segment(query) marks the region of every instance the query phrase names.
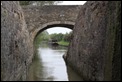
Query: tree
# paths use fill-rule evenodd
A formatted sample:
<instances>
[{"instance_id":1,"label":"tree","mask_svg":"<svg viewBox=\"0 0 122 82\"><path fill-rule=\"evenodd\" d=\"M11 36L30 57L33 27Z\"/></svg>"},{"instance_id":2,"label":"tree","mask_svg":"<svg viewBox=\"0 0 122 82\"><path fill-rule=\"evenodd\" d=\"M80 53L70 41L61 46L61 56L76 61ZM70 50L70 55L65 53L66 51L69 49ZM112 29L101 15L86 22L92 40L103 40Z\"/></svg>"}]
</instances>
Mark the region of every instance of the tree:
<instances>
[{"instance_id":1,"label":"tree","mask_svg":"<svg viewBox=\"0 0 122 82\"><path fill-rule=\"evenodd\" d=\"M64 41L69 42L71 41L72 37L72 30L70 33L66 33L64 36Z\"/></svg>"},{"instance_id":2,"label":"tree","mask_svg":"<svg viewBox=\"0 0 122 82\"><path fill-rule=\"evenodd\" d=\"M49 38L49 33L46 31L41 32L43 33L38 34L34 41L35 48L36 47L40 46L38 45L41 44L42 41L46 41L45 42L49 41L50 37Z\"/></svg>"},{"instance_id":3,"label":"tree","mask_svg":"<svg viewBox=\"0 0 122 82\"><path fill-rule=\"evenodd\" d=\"M61 33L58 34L54 33L55 34L51 34L50 36L52 40L62 41L60 40L62 40L64 35Z\"/></svg>"},{"instance_id":4,"label":"tree","mask_svg":"<svg viewBox=\"0 0 122 82\"><path fill-rule=\"evenodd\" d=\"M70 41L72 38L72 32L64 34L60 33L56 34L56 33L50 35L50 37L52 40L63 41L70 42Z\"/></svg>"},{"instance_id":5,"label":"tree","mask_svg":"<svg viewBox=\"0 0 122 82\"><path fill-rule=\"evenodd\" d=\"M61 3L63 1L19 1L20 3L20 5L34 5L38 6L51 5L56 5L57 3Z\"/></svg>"}]
</instances>

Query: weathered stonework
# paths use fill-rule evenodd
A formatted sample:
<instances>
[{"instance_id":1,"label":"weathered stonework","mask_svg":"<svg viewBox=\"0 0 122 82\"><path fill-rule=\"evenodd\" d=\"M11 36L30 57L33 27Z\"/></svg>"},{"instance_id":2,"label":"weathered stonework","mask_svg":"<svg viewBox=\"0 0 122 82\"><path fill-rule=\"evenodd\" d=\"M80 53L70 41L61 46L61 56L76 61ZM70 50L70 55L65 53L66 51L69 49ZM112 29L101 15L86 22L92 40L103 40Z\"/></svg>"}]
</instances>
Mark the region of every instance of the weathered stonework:
<instances>
[{"instance_id":1,"label":"weathered stonework","mask_svg":"<svg viewBox=\"0 0 122 82\"><path fill-rule=\"evenodd\" d=\"M25 6L22 7L24 12L25 18L27 25L27 27L32 38L33 41L34 39L34 38L36 35L40 30L44 30L51 27L52 24L53 27L58 26L64 26L68 28L73 29L74 24L78 14L80 6L74 5L50 5L48 6L39 7L35 6L27 6L23 7Z\"/></svg>"},{"instance_id":2,"label":"weathered stonework","mask_svg":"<svg viewBox=\"0 0 122 82\"><path fill-rule=\"evenodd\" d=\"M19 3L15 1L2 1L1 4L1 52L1 77L3 81L7 81L26 80L26 77L29 65L31 63L33 55L33 41L37 34L40 30L42 31L53 26L65 26L68 28L73 29L74 24L78 14L79 6L44 6L43 8L37 7L23 7L23 10L21 8L19 5ZM21 11L24 11L24 15L23 12ZM26 23L25 21L26 19Z\"/></svg>"},{"instance_id":3,"label":"weathered stonework","mask_svg":"<svg viewBox=\"0 0 122 82\"><path fill-rule=\"evenodd\" d=\"M115 81L120 81L121 79L121 1L112 1L108 3L107 14L107 22L108 20L107 25L106 36L105 51L106 51L105 54L106 54L105 59L105 78L103 79L110 81L110 80Z\"/></svg>"},{"instance_id":4,"label":"weathered stonework","mask_svg":"<svg viewBox=\"0 0 122 82\"><path fill-rule=\"evenodd\" d=\"M25 22L23 13L20 6L19 7L19 3L15 1L2 1L1 4L1 80L4 81L11 81L22 80L26 80L26 78L28 67L31 62L33 53L32 46L32 42L31 44L29 34L26 23Z\"/></svg>"},{"instance_id":5,"label":"weathered stonework","mask_svg":"<svg viewBox=\"0 0 122 82\"><path fill-rule=\"evenodd\" d=\"M115 1L111 2L107 1L90 1L88 2L82 6L77 19L75 26L73 30L73 38L70 44L67 55L65 56L64 57L66 61L66 63L73 67L84 79L85 80L90 80L94 81L95 80L99 81L108 80L108 81L115 80L117 81L121 79L121 36L121 0L120 2Z\"/></svg>"},{"instance_id":6,"label":"weathered stonework","mask_svg":"<svg viewBox=\"0 0 122 82\"><path fill-rule=\"evenodd\" d=\"M96 1L90 1L85 4L86 5L81 6L80 13L79 10L79 6L55 6L33 7L23 7L24 15L21 8L18 2L14 1L2 1L1 4L1 77L2 81L7 81L26 80L26 77L28 69L33 57L33 41L37 33L41 30L43 30L51 27L52 26L65 26L72 29L73 29L73 34L72 41L70 44L67 55L64 57L67 63L68 64L74 68L84 79L85 80L92 80L92 81L96 80L101 81L106 80L111 81L111 80L115 81L119 81L121 78L121 1L100 1L94 2ZM74 30L73 25L75 25ZM78 14L79 11L79 16ZM76 20L76 25L75 23Z\"/></svg>"}]
</instances>

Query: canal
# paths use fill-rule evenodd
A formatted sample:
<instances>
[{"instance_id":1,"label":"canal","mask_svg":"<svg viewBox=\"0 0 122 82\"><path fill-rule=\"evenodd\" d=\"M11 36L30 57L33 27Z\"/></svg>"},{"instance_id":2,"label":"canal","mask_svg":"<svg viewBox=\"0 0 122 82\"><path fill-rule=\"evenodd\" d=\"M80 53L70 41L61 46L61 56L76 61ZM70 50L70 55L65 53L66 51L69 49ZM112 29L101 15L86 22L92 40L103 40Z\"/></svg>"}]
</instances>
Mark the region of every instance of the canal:
<instances>
[{"instance_id":1,"label":"canal","mask_svg":"<svg viewBox=\"0 0 122 82\"><path fill-rule=\"evenodd\" d=\"M29 81L82 81L82 78L76 73L68 66L67 67L64 61L62 56L64 55L62 54L65 54L67 50L67 47L58 46L54 46L48 45L44 43L42 43L37 50L37 54L35 54L33 61L30 67L29 66L29 71L27 79Z\"/></svg>"}]
</instances>

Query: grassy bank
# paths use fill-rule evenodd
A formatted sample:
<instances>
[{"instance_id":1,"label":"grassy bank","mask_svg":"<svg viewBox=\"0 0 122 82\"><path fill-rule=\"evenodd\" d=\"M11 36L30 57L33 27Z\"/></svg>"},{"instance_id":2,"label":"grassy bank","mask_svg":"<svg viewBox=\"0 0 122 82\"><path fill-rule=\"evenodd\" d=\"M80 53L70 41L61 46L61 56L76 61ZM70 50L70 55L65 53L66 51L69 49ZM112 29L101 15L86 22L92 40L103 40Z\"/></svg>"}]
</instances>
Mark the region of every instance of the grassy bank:
<instances>
[{"instance_id":1,"label":"grassy bank","mask_svg":"<svg viewBox=\"0 0 122 82\"><path fill-rule=\"evenodd\" d=\"M58 44L64 46L68 46L69 44L70 43L65 41L62 41L58 42Z\"/></svg>"}]
</instances>

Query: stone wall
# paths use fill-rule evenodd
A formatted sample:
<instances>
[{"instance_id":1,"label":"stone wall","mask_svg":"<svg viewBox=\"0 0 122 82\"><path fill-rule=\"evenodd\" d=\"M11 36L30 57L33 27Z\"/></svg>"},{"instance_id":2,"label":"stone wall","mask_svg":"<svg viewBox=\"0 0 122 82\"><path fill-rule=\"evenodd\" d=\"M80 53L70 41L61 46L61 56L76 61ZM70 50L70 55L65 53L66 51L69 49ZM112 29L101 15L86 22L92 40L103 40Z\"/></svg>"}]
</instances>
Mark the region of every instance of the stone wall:
<instances>
[{"instance_id":1,"label":"stone wall","mask_svg":"<svg viewBox=\"0 0 122 82\"><path fill-rule=\"evenodd\" d=\"M103 79L107 80L120 81L121 79L121 1L112 1L108 3L107 15L107 19L108 23L107 24L106 37L105 52L106 50L105 55L106 55L105 58L105 78Z\"/></svg>"},{"instance_id":2,"label":"stone wall","mask_svg":"<svg viewBox=\"0 0 122 82\"><path fill-rule=\"evenodd\" d=\"M121 72L121 0L120 2L115 1L111 2L107 1L89 1L82 6L77 19L76 22L75 26L73 30L73 38L71 42L65 59L67 64L68 64L81 75L84 79L85 80L92 80L92 81L96 80L100 81L107 80L120 80Z\"/></svg>"},{"instance_id":3,"label":"stone wall","mask_svg":"<svg viewBox=\"0 0 122 82\"><path fill-rule=\"evenodd\" d=\"M31 62L33 53L32 50L32 45L30 41L29 33L26 26L24 18L23 13L20 6L19 7L19 3L15 1L2 1L1 4L1 80L4 81L9 81L22 80L26 80L26 78L28 67Z\"/></svg>"},{"instance_id":4,"label":"stone wall","mask_svg":"<svg viewBox=\"0 0 122 82\"><path fill-rule=\"evenodd\" d=\"M120 80L121 72L121 1L96 1L98 2L92 1L88 1L85 5L81 7L79 14L77 18L75 26L73 30L73 37L72 42L71 42L65 59L67 64L68 64L74 68L84 79L85 80L100 80L98 81L107 80L112 80L116 81ZM28 21L25 22L24 16L20 6L18 2L14 1L2 1L1 4L1 80L3 81L7 81L26 80L26 76L27 74L28 68L32 60L33 54L33 46L32 37L29 33L33 31L33 27L32 29L28 28L26 24ZM44 20L42 14L38 13L35 14L41 14L36 17L40 16L39 19L25 19L28 20L34 24L35 23L31 21L35 21L38 23L35 25L39 26L43 23L38 20L40 19ZM50 12L50 8L48 7L44 7L48 14ZM70 8L69 12L79 12L77 11L72 11ZM71 16L77 16L76 14L72 14L70 13ZM46 15L44 16L49 18L51 17L47 15ZM68 15L69 15L69 13L63 12L64 13ZM58 15L55 16L57 17L62 15L58 14ZM38 9L34 9L34 11L38 11ZM66 5L64 9L64 10L67 9ZM58 12L60 11L55 11L52 13ZM51 19L48 21L52 21ZM32 12L29 13L33 14ZM54 16L50 16L55 17L53 13ZM53 5L52 8L54 7Z\"/></svg>"}]
</instances>

